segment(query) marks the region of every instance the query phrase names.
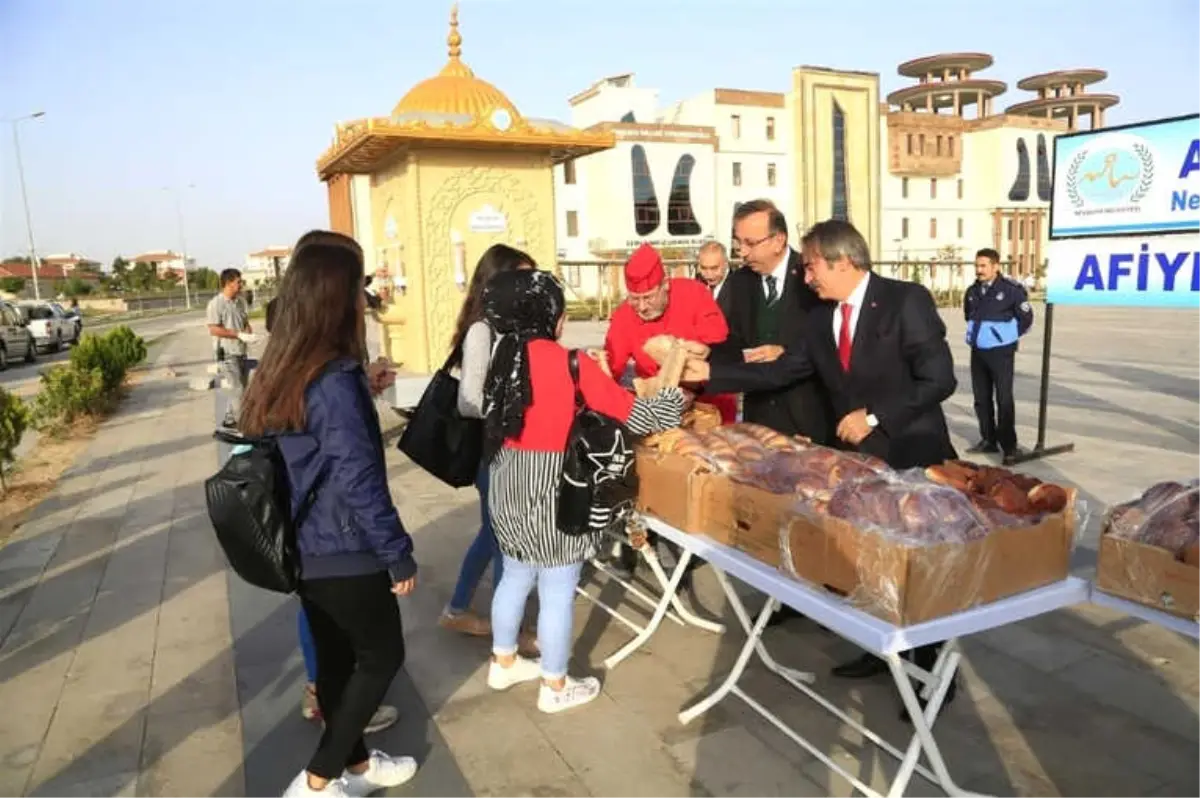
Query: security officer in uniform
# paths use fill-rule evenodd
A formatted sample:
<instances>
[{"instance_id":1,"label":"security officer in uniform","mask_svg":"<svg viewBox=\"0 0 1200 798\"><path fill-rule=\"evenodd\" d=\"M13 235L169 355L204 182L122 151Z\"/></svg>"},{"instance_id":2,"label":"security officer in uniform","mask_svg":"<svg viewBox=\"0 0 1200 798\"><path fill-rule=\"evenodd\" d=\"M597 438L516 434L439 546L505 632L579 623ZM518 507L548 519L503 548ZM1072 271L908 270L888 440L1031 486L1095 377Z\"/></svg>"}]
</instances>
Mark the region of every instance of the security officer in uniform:
<instances>
[{"instance_id":1,"label":"security officer in uniform","mask_svg":"<svg viewBox=\"0 0 1200 798\"><path fill-rule=\"evenodd\" d=\"M968 288L964 300L964 313L966 321L966 340L971 349L970 361L975 410L982 439L967 451L974 453L1003 452L1004 465L1014 465L1021 455L1017 443L1013 389L1015 355L1019 339L1032 327L1033 313L1024 285L999 272L999 254L995 249L986 248L978 251L975 260L977 281Z\"/></svg>"}]
</instances>

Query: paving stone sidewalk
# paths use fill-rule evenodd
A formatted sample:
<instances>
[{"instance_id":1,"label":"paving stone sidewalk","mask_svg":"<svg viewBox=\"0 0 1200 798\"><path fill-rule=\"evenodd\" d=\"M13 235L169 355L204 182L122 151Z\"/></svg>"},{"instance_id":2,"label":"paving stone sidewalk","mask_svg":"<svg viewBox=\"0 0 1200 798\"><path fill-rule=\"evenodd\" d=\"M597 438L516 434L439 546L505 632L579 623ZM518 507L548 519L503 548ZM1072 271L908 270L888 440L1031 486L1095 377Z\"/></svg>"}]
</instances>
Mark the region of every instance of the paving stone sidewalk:
<instances>
[{"instance_id":1,"label":"paving stone sidewalk","mask_svg":"<svg viewBox=\"0 0 1200 798\"><path fill-rule=\"evenodd\" d=\"M227 573L204 514L201 483L216 467L212 393L189 393L185 383L207 366L208 340L191 333L172 338L158 358L180 374L169 379L153 368L42 507L0 554L0 794L277 795L310 755L320 730L298 716L303 671L296 645L294 603L248 587ZM409 657L388 698L402 710L399 724L370 741L385 750L415 754L423 764L418 777L397 795L847 795L851 786L733 698L685 728L675 714L717 683L736 654L739 640L666 624L651 643L612 672L599 672L599 661L630 638L627 630L582 600L576 603L576 666L602 676L605 694L587 709L554 717L537 713L532 686L496 695L483 684L488 641L454 636L435 625L479 518L474 494L443 488L392 451L388 460L393 492L415 540L421 569L419 590L402 604ZM1082 606L967 640L964 688L935 731L957 780L969 788L999 795L1197 795L1197 681L1196 644L1114 612ZM1093 360L1084 349L1094 316L1065 327L1058 416L1081 450L1071 458L1036 464L1034 474L1070 479L1090 497L1195 469L1195 314L1191 315L1189 350L1180 325L1154 330L1118 317L1160 342L1154 368L1114 345ZM768 631L767 644L783 663L816 672L822 693L898 745L906 740L889 686L882 681L850 686L827 678L828 667L855 652L837 638L801 620ZM760 668L752 667L743 686L819 746L877 788L886 784L895 765L851 730ZM732 624L711 573L698 574L695 606ZM965 383L950 408L959 446L970 431ZM918 777L909 794L941 794ZM486 608L491 586L483 585L476 606ZM1023 352L1017 368L1028 371L1033 353ZM1158 391L1160 401L1146 408L1146 390ZM620 589L596 584L613 601ZM1076 564L1087 568L1087 541ZM1020 412L1028 422L1027 385Z\"/></svg>"}]
</instances>

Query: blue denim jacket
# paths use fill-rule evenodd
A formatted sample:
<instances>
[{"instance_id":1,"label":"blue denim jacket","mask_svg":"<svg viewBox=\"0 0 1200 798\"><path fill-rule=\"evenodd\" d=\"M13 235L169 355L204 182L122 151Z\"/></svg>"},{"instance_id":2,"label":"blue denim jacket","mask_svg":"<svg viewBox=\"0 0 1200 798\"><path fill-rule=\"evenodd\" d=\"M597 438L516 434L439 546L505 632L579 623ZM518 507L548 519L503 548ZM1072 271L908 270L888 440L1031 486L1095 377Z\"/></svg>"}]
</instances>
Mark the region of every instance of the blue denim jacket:
<instances>
[{"instance_id":1,"label":"blue denim jacket","mask_svg":"<svg viewBox=\"0 0 1200 798\"><path fill-rule=\"evenodd\" d=\"M412 540L403 527L389 491L383 445L379 422L362 365L351 359L334 360L306 389L306 431L280 436L279 446L285 462L291 487L293 517L314 485L313 502L297 528L297 539L304 579L362 575L387 570L393 581L402 581L416 574Z\"/></svg>"}]
</instances>

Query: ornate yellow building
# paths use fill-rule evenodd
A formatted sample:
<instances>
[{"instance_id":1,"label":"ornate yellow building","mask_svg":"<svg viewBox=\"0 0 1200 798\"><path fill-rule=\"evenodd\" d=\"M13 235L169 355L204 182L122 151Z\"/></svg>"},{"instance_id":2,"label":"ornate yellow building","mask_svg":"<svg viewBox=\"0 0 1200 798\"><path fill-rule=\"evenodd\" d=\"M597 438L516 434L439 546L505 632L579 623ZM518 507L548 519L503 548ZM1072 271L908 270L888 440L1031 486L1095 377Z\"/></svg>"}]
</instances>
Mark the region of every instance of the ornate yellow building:
<instances>
[{"instance_id":1,"label":"ornate yellow building","mask_svg":"<svg viewBox=\"0 0 1200 798\"><path fill-rule=\"evenodd\" d=\"M331 228L358 238L378 279L392 291L382 316L385 354L411 372L429 372L441 365L476 260L493 243L506 243L529 252L542 268L555 269L554 165L614 146L612 132L584 132L559 123L523 117L502 91L475 76L462 59L456 6L450 16L449 59L440 73L414 86L394 108L391 116L361 119L337 125L334 144L317 160L318 175L328 184Z\"/></svg>"}]
</instances>

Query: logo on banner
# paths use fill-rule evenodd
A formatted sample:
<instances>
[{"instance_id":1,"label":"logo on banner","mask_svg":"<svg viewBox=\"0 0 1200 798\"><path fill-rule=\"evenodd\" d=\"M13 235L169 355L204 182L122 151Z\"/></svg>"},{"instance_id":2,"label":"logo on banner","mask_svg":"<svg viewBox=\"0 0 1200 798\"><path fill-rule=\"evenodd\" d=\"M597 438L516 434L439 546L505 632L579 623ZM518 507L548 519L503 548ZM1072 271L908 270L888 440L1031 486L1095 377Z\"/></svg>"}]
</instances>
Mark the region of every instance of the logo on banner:
<instances>
[{"instance_id":1,"label":"logo on banner","mask_svg":"<svg viewBox=\"0 0 1200 798\"><path fill-rule=\"evenodd\" d=\"M1087 205L1109 212L1134 209L1147 195L1153 186L1155 170L1154 157L1150 147L1141 139L1125 135L1115 134L1111 136L1098 138L1094 145L1081 149L1070 161L1066 175L1066 189L1069 200L1077 211Z\"/></svg>"}]
</instances>

